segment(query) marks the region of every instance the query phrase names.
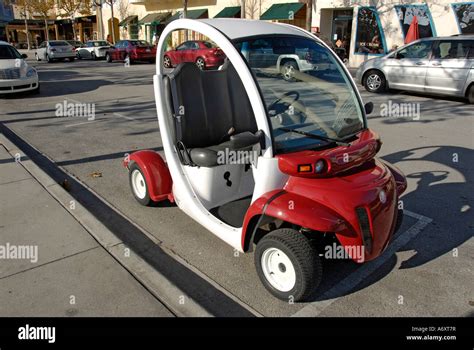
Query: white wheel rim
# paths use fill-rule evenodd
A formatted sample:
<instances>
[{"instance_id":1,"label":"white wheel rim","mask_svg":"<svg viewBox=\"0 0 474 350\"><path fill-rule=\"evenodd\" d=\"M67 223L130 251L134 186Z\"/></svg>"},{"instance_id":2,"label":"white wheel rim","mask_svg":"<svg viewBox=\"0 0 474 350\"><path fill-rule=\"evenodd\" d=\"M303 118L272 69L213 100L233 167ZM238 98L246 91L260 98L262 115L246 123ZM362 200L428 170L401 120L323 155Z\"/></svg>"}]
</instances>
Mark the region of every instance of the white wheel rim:
<instances>
[{"instance_id":1,"label":"white wheel rim","mask_svg":"<svg viewBox=\"0 0 474 350\"><path fill-rule=\"evenodd\" d=\"M267 281L276 289L282 292L288 292L294 288L296 281L296 273L293 264L287 255L279 249L273 247L265 250L262 255L261 260L261 264L264 275Z\"/></svg>"},{"instance_id":2,"label":"white wheel rim","mask_svg":"<svg viewBox=\"0 0 474 350\"><path fill-rule=\"evenodd\" d=\"M290 65L287 65L283 68L285 68L285 72L284 74L286 79L291 79L293 77L294 73L294 67Z\"/></svg>"},{"instance_id":3,"label":"white wheel rim","mask_svg":"<svg viewBox=\"0 0 474 350\"><path fill-rule=\"evenodd\" d=\"M204 61L202 59L198 59L196 63L199 68L202 69L204 68Z\"/></svg>"},{"instance_id":4,"label":"white wheel rim","mask_svg":"<svg viewBox=\"0 0 474 350\"><path fill-rule=\"evenodd\" d=\"M367 79L367 83L368 87L372 90L376 90L376 89L380 88L380 87L382 83L380 76L376 74L371 74Z\"/></svg>"},{"instance_id":5,"label":"white wheel rim","mask_svg":"<svg viewBox=\"0 0 474 350\"><path fill-rule=\"evenodd\" d=\"M164 65L167 69L168 68L171 66L170 59L167 57L165 57L164 60Z\"/></svg>"},{"instance_id":6,"label":"white wheel rim","mask_svg":"<svg viewBox=\"0 0 474 350\"><path fill-rule=\"evenodd\" d=\"M138 198L143 199L145 198L147 189L146 190L146 185L145 180L143 176L139 170L134 170L132 173L131 177L132 181L131 180L133 190L135 194Z\"/></svg>"}]
</instances>

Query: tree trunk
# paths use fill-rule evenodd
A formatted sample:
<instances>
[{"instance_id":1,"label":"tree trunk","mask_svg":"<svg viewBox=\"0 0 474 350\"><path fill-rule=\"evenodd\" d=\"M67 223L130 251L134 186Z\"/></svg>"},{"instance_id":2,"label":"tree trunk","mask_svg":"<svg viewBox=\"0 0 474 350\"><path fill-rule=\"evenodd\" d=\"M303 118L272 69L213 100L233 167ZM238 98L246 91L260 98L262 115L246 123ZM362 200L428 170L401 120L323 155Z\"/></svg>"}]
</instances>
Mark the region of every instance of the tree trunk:
<instances>
[{"instance_id":1,"label":"tree trunk","mask_svg":"<svg viewBox=\"0 0 474 350\"><path fill-rule=\"evenodd\" d=\"M49 41L49 30L48 25L47 18L44 19L45 27L45 33L46 35L45 34L46 41Z\"/></svg>"},{"instance_id":2,"label":"tree trunk","mask_svg":"<svg viewBox=\"0 0 474 350\"><path fill-rule=\"evenodd\" d=\"M307 7L306 12L306 27L305 29L310 32L311 32L312 20L312 14L313 4L313 0L306 0Z\"/></svg>"},{"instance_id":3,"label":"tree trunk","mask_svg":"<svg viewBox=\"0 0 474 350\"><path fill-rule=\"evenodd\" d=\"M77 40L75 24L75 18L73 15L72 20L72 24L73 36L73 40Z\"/></svg>"},{"instance_id":4,"label":"tree trunk","mask_svg":"<svg viewBox=\"0 0 474 350\"><path fill-rule=\"evenodd\" d=\"M183 9L182 18L187 18L188 4L188 0L183 0ZM188 30L185 30L185 34L184 37L185 41L188 41L189 39L189 35Z\"/></svg>"},{"instance_id":5,"label":"tree trunk","mask_svg":"<svg viewBox=\"0 0 474 350\"><path fill-rule=\"evenodd\" d=\"M241 0L240 2L241 6L241 18L246 18L246 7L245 0Z\"/></svg>"},{"instance_id":6,"label":"tree trunk","mask_svg":"<svg viewBox=\"0 0 474 350\"><path fill-rule=\"evenodd\" d=\"M116 42L115 34L114 15L113 4L113 0L112 0L110 4L111 6L111 13L112 21L111 26L112 36L113 44L117 43Z\"/></svg>"},{"instance_id":7,"label":"tree trunk","mask_svg":"<svg viewBox=\"0 0 474 350\"><path fill-rule=\"evenodd\" d=\"M26 17L26 13L25 16L25 27L27 42L27 49L30 50L31 50L31 45L29 35L28 22Z\"/></svg>"}]
</instances>

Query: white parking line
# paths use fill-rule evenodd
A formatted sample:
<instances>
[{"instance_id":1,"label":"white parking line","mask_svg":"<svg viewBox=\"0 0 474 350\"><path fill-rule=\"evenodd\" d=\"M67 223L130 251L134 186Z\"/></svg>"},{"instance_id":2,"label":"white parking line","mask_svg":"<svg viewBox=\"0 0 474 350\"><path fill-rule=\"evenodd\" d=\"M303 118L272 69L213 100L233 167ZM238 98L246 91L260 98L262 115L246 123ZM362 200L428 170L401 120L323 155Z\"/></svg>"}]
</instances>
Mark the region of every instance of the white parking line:
<instances>
[{"instance_id":1,"label":"white parking line","mask_svg":"<svg viewBox=\"0 0 474 350\"><path fill-rule=\"evenodd\" d=\"M120 113L114 112L113 115L116 116L120 117L125 119L134 121L135 119L135 118L127 116L124 115Z\"/></svg>"},{"instance_id":2,"label":"white parking line","mask_svg":"<svg viewBox=\"0 0 474 350\"><path fill-rule=\"evenodd\" d=\"M316 301L309 304L291 316L294 317L315 317L322 313L324 310L341 297L331 298L331 296L338 295L342 296L347 294L384 264L388 260L401 248L404 246L424 229L428 224L432 222L432 219L404 209L404 214L418 220L414 225L401 234L389 245L384 253L380 257L373 261L366 263L333 287L321 296L322 301Z\"/></svg>"},{"instance_id":3,"label":"white parking line","mask_svg":"<svg viewBox=\"0 0 474 350\"><path fill-rule=\"evenodd\" d=\"M72 124L68 124L64 126L65 128L77 126L85 124L88 124L100 121L101 120L96 119L95 120L87 121L79 123Z\"/></svg>"}]
</instances>

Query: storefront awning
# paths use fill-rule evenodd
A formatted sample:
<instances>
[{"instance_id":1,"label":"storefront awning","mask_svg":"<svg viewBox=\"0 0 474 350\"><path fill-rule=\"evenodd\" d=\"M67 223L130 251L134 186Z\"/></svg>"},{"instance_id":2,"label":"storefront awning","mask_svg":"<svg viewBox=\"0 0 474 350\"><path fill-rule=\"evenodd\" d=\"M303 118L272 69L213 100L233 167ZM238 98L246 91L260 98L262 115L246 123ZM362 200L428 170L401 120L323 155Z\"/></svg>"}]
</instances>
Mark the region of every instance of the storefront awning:
<instances>
[{"instance_id":1,"label":"storefront awning","mask_svg":"<svg viewBox=\"0 0 474 350\"><path fill-rule=\"evenodd\" d=\"M140 20L139 20L138 24L141 25L157 25L164 22L171 14L170 12L165 12L167 13L152 13L147 15Z\"/></svg>"},{"instance_id":2,"label":"storefront awning","mask_svg":"<svg viewBox=\"0 0 474 350\"><path fill-rule=\"evenodd\" d=\"M132 15L125 18L125 19L120 22L119 21L119 26L126 26L135 21L138 21L138 16L134 15Z\"/></svg>"},{"instance_id":3,"label":"storefront awning","mask_svg":"<svg viewBox=\"0 0 474 350\"><path fill-rule=\"evenodd\" d=\"M266 12L261 15L260 20L288 20L292 14L294 15L306 5L303 3L283 3L281 4L275 4L270 7Z\"/></svg>"},{"instance_id":4,"label":"storefront awning","mask_svg":"<svg viewBox=\"0 0 474 350\"><path fill-rule=\"evenodd\" d=\"M28 19L27 21L28 25L39 25L44 26L44 20L40 19ZM15 19L7 22L10 25L25 25L25 20L23 19ZM55 23L54 20L47 20L48 25L52 25Z\"/></svg>"},{"instance_id":5,"label":"storefront awning","mask_svg":"<svg viewBox=\"0 0 474 350\"><path fill-rule=\"evenodd\" d=\"M239 6L234 6L230 7L226 7L215 16L214 18L240 18L241 14L241 7Z\"/></svg>"},{"instance_id":6,"label":"storefront awning","mask_svg":"<svg viewBox=\"0 0 474 350\"><path fill-rule=\"evenodd\" d=\"M192 19L208 18L208 9L196 9L194 10L188 10L187 13L187 18ZM166 23L169 23L174 20L178 19L182 17L182 11L178 11L178 12L174 14L174 15L167 19Z\"/></svg>"}]
</instances>

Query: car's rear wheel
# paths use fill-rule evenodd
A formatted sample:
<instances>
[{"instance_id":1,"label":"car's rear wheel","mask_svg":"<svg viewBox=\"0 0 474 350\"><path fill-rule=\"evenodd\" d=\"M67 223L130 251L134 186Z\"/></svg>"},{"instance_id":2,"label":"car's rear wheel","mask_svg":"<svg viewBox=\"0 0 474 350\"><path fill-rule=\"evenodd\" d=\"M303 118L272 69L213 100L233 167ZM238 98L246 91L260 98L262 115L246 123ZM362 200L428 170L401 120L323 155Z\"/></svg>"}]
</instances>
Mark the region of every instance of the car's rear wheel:
<instances>
[{"instance_id":1,"label":"car's rear wheel","mask_svg":"<svg viewBox=\"0 0 474 350\"><path fill-rule=\"evenodd\" d=\"M47 53L46 55L46 59L48 63L52 63L53 61L52 57L51 59L50 57Z\"/></svg>"},{"instance_id":2,"label":"car's rear wheel","mask_svg":"<svg viewBox=\"0 0 474 350\"><path fill-rule=\"evenodd\" d=\"M296 80L295 77L295 73L299 70L297 65L296 62L292 61L288 61L283 64L283 65L281 69L281 73L284 79L284 80L289 81L291 82Z\"/></svg>"},{"instance_id":3,"label":"car's rear wheel","mask_svg":"<svg viewBox=\"0 0 474 350\"><path fill-rule=\"evenodd\" d=\"M474 83L473 86L472 84L468 90L467 95L468 102L471 104L474 104Z\"/></svg>"},{"instance_id":4,"label":"car's rear wheel","mask_svg":"<svg viewBox=\"0 0 474 350\"><path fill-rule=\"evenodd\" d=\"M366 73L363 80L363 84L366 90L373 93L380 93L386 90L386 79L383 73L377 70L373 70Z\"/></svg>"},{"instance_id":5,"label":"car's rear wheel","mask_svg":"<svg viewBox=\"0 0 474 350\"><path fill-rule=\"evenodd\" d=\"M112 63L112 59L110 54L108 53L106 53L105 58L108 63Z\"/></svg>"},{"instance_id":6,"label":"car's rear wheel","mask_svg":"<svg viewBox=\"0 0 474 350\"><path fill-rule=\"evenodd\" d=\"M96 60L97 59L96 55L94 51L93 52L92 50L91 55L92 60Z\"/></svg>"},{"instance_id":7,"label":"car's rear wheel","mask_svg":"<svg viewBox=\"0 0 474 350\"><path fill-rule=\"evenodd\" d=\"M172 65L171 60L169 56L164 56L163 62L163 66L166 68L172 68Z\"/></svg>"},{"instance_id":8,"label":"car's rear wheel","mask_svg":"<svg viewBox=\"0 0 474 350\"><path fill-rule=\"evenodd\" d=\"M195 62L199 69L204 70L206 67L205 62L203 58L200 57L196 59L196 62Z\"/></svg>"},{"instance_id":9,"label":"car's rear wheel","mask_svg":"<svg viewBox=\"0 0 474 350\"><path fill-rule=\"evenodd\" d=\"M292 229L278 229L266 235L258 242L255 253L255 263L257 272L260 279L267 290L272 294L278 298L287 301L302 301L306 299L314 292L321 282L322 274L322 266L318 254L304 235L297 231Z\"/></svg>"},{"instance_id":10,"label":"car's rear wheel","mask_svg":"<svg viewBox=\"0 0 474 350\"><path fill-rule=\"evenodd\" d=\"M142 169L135 163L131 163L129 170L129 181L132 192L136 200L142 205L147 206L152 202L149 195L148 186L144 175Z\"/></svg>"}]
</instances>

